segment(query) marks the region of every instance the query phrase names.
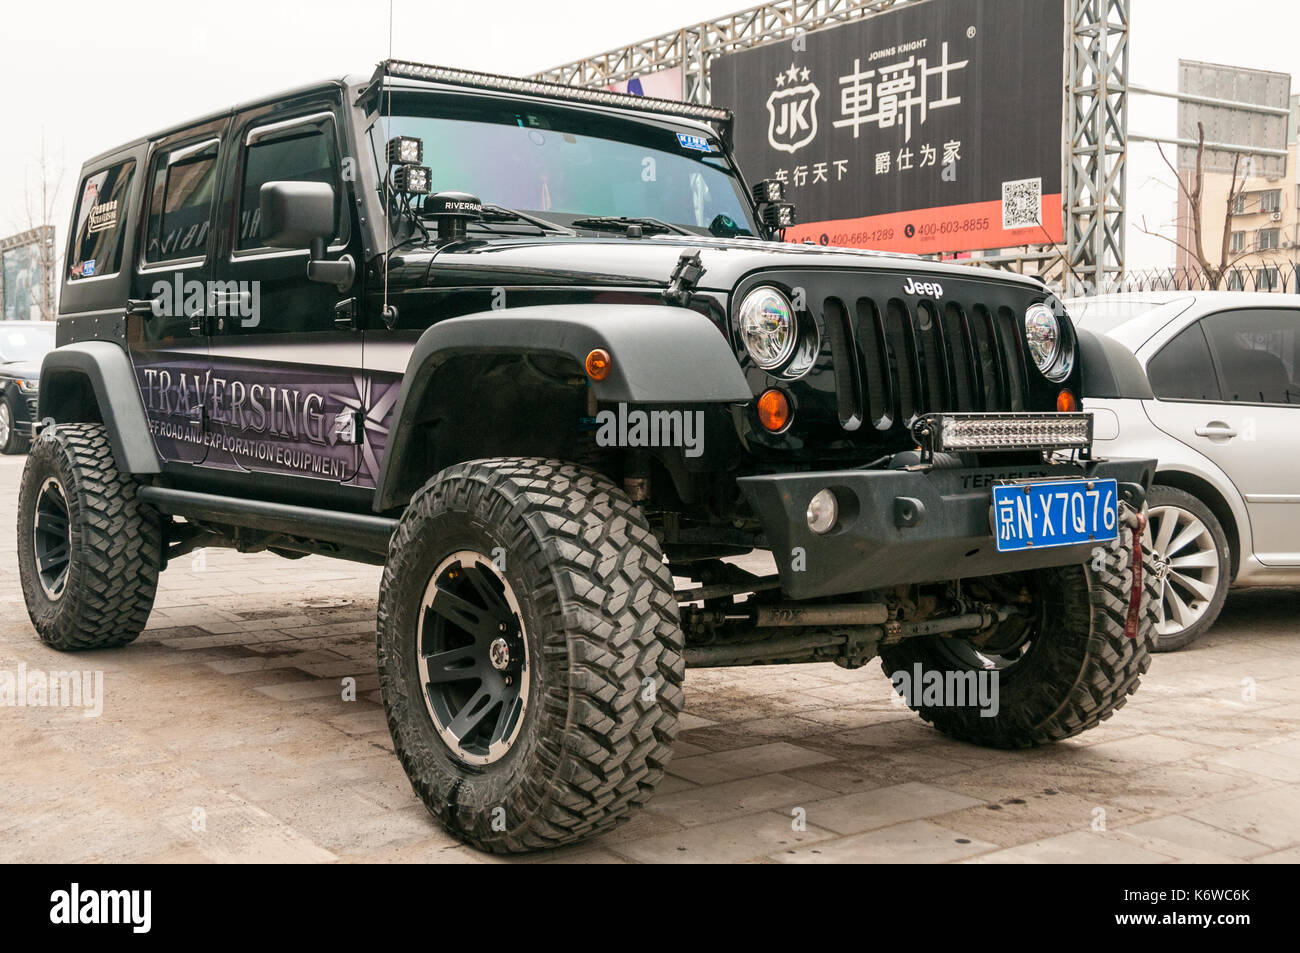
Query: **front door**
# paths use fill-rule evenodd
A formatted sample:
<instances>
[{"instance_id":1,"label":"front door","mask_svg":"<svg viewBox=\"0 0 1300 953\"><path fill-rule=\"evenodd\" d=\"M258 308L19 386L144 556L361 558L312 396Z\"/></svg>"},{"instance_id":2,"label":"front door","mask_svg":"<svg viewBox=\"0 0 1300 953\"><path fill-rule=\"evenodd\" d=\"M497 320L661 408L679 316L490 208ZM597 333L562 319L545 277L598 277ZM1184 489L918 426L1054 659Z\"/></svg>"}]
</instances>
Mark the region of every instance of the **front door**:
<instances>
[{"instance_id":1,"label":"front door","mask_svg":"<svg viewBox=\"0 0 1300 953\"><path fill-rule=\"evenodd\" d=\"M358 421L366 400L362 374L362 337L335 308L355 294L360 277L349 290L307 279L308 249L268 248L260 240L259 194L263 184L275 181L324 181L336 189L338 230L326 253L332 260L348 253L360 261L341 169L336 103L316 99L288 109L254 109L236 117L231 140L237 145L223 175L223 213L233 225L221 252L213 295L218 307L209 348L216 402L211 419L212 443L205 466L345 483L357 474L364 428Z\"/></svg>"}]
</instances>

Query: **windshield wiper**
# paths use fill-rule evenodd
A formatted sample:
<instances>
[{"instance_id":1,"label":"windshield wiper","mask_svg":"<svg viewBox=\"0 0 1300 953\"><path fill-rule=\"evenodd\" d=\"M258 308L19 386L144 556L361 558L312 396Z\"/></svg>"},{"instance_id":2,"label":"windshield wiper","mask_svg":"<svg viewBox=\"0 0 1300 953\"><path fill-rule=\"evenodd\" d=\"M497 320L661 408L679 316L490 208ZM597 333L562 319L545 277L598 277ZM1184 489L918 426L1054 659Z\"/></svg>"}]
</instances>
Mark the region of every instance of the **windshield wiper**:
<instances>
[{"instance_id":1,"label":"windshield wiper","mask_svg":"<svg viewBox=\"0 0 1300 953\"><path fill-rule=\"evenodd\" d=\"M571 226L593 230L619 231L626 232L629 226L640 226L642 230L652 233L671 233L690 236L695 234L684 228L652 217L627 217L602 216L572 220Z\"/></svg>"},{"instance_id":2,"label":"windshield wiper","mask_svg":"<svg viewBox=\"0 0 1300 953\"><path fill-rule=\"evenodd\" d=\"M571 235L577 234L574 230L542 218L494 204L482 204L482 221L493 222L519 221L534 225L544 231L549 231Z\"/></svg>"}]
</instances>

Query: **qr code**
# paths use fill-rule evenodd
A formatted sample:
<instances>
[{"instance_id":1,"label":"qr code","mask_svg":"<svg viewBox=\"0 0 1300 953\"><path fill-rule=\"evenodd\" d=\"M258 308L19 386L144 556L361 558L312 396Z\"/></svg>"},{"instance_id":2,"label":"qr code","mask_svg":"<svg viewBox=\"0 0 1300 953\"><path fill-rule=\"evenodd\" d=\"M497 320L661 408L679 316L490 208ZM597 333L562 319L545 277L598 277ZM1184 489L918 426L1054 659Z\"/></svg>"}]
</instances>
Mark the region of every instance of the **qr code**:
<instances>
[{"instance_id":1,"label":"qr code","mask_svg":"<svg viewBox=\"0 0 1300 953\"><path fill-rule=\"evenodd\" d=\"M1041 225L1042 197L1042 178L1035 178L1002 183L1002 210L1004 230L1017 229Z\"/></svg>"}]
</instances>

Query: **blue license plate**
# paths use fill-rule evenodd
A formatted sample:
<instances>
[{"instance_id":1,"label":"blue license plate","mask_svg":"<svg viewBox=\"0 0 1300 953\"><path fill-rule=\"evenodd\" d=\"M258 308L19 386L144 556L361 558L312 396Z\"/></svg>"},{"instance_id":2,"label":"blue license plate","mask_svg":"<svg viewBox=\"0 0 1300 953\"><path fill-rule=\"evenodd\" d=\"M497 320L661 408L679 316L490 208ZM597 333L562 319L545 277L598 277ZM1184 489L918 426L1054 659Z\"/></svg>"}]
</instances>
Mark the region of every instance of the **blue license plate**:
<instances>
[{"instance_id":1,"label":"blue license plate","mask_svg":"<svg viewBox=\"0 0 1300 953\"><path fill-rule=\"evenodd\" d=\"M1116 539L1118 523L1118 493L1116 479L1107 479L1000 485L993 488L993 520L997 551L1003 552L1110 541Z\"/></svg>"}]
</instances>

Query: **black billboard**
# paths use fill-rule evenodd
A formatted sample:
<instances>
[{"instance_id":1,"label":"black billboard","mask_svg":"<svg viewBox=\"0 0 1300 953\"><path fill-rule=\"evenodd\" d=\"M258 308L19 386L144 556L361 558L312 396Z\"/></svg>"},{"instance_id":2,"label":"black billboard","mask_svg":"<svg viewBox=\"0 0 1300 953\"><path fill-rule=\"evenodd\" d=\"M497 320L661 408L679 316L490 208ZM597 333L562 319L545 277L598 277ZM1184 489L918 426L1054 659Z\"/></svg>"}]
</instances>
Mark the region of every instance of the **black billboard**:
<instances>
[{"instance_id":1,"label":"black billboard","mask_svg":"<svg viewBox=\"0 0 1300 953\"><path fill-rule=\"evenodd\" d=\"M864 19L717 58L710 66L711 101L736 111L736 154L749 180L780 178L799 209L800 226L787 230L788 240L919 253L950 252L1062 241L1062 111L1064 100L1064 4L1059 0L925 0Z\"/></svg>"}]
</instances>

